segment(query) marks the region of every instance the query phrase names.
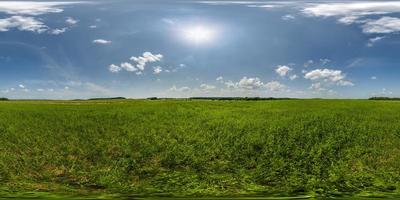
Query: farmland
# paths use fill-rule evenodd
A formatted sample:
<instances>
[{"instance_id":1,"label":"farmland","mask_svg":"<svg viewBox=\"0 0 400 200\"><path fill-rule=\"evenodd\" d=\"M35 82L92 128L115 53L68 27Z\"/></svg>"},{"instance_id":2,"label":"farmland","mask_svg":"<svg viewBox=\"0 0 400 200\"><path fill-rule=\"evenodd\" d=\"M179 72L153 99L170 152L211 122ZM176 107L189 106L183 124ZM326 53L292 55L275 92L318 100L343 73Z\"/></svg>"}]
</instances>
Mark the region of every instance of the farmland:
<instances>
[{"instance_id":1,"label":"farmland","mask_svg":"<svg viewBox=\"0 0 400 200\"><path fill-rule=\"evenodd\" d=\"M38 191L53 192L83 192L87 191L145 195L201 196L272 195L280 194L285 196L306 194L312 196L325 195L399 193L400 186L400 102L393 101L343 100L301 100L255 101L159 100L154 101L144 100L100 100L94 101L0 101L0 189L2 193Z\"/></svg>"}]
</instances>

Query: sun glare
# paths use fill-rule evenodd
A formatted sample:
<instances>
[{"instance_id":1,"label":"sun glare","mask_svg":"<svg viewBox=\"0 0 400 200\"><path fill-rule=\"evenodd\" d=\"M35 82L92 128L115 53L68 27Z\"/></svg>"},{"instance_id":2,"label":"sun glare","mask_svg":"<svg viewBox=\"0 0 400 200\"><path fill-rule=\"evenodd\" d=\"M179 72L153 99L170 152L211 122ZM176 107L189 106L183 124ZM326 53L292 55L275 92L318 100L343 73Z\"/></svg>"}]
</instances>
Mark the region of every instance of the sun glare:
<instances>
[{"instance_id":1,"label":"sun glare","mask_svg":"<svg viewBox=\"0 0 400 200\"><path fill-rule=\"evenodd\" d=\"M186 39L191 42L193 42L197 44L209 42L213 39L215 35L215 31L210 28L202 26L195 26L193 27L189 27L184 30L184 34L185 38Z\"/></svg>"}]
</instances>

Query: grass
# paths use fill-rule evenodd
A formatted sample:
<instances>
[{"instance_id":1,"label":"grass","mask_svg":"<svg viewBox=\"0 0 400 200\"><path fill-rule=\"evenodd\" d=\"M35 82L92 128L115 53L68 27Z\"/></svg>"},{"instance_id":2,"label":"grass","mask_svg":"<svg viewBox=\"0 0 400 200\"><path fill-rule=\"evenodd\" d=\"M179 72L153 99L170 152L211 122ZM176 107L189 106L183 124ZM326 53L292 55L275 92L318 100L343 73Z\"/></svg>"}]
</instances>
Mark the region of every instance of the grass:
<instances>
[{"instance_id":1,"label":"grass","mask_svg":"<svg viewBox=\"0 0 400 200\"><path fill-rule=\"evenodd\" d=\"M187 196L280 196L309 195L313 196L373 195L400 193L400 102L356 100L293 100L271 101L175 101L118 100L104 101L0 101L0 188L1 194L32 191L74 193L118 193L134 195Z\"/></svg>"}]
</instances>

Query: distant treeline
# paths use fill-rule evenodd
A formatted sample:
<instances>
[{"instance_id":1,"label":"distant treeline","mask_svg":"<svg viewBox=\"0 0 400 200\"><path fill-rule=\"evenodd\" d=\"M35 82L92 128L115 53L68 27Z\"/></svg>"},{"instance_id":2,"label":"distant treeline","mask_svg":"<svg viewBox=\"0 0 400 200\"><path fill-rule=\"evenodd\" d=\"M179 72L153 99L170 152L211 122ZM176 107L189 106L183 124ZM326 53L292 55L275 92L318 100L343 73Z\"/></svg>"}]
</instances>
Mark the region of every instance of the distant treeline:
<instances>
[{"instance_id":1,"label":"distant treeline","mask_svg":"<svg viewBox=\"0 0 400 200\"><path fill-rule=\"evenodd\" d=\"M252 101L271 100L293 100L296 98L284 98L262 97L199 97L181 98L163 98L151 97L146 99L151 100L166 100L173 99L192 100L228 100L232 101L239 100Z\"/></svg>"},{"instance_id":2,"label":"distant treeline","mask_svg":"<svg viewBox=\"0 0 400 200\"><path fill-rule=\"evenodd\" d=\"M8 101L9 99L8 98L0 97L0 101Z\"/></svg>"},{"instance_id":3,"label":"distant treeline","mask_svg":"<svg viewBox=\"0 0 400 200\"><path fill-rule=\"evenodd\" d=\"M87 100L123 100L127 98L123 97L111 97L109 98L91 98Z\"/></svg>"},{"instance_id":4,"label":"distant treeline","mask_svg":"<svg viewBox=\"0 0 400 200\"><path fill-rule=\"evenodd\" d=\"M395 98L387 97L372 97L368 99L371 100L387 100L396 101L400 101L400 98L396 97Z\"/></svg>"}]
</instances>

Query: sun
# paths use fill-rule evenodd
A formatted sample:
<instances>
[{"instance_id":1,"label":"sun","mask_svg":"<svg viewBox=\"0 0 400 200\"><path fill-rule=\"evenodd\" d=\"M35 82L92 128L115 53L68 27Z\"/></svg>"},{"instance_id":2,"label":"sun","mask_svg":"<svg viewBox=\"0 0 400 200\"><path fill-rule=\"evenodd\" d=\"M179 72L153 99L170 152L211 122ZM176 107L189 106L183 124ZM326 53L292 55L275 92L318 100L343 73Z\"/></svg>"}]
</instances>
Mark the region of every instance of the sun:
<instances>
[{"instance_id":1,"label":"sun","mask_svg":"<svg viewBox=\"0 0 400 200\"><path fill-rule=\"evenodd\" d=\"M211 28L199 25L197 26L189 27L185 28L183 32L185 39L191 42L198 44L205 43L209 42L213 40L215 36L215 31L212 29Z\"/></svg>"}]
</instances>

